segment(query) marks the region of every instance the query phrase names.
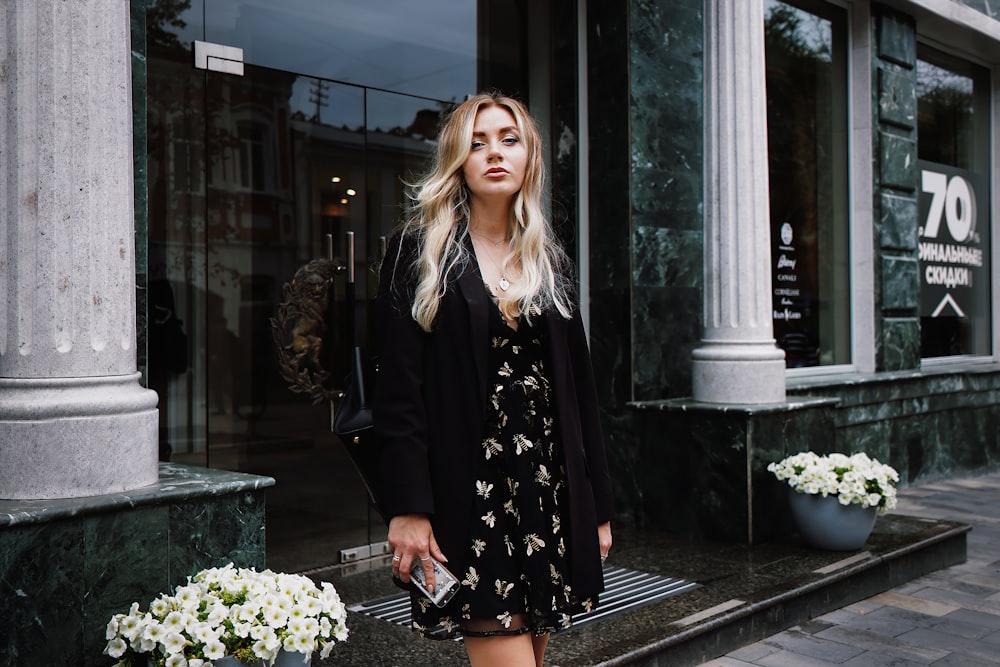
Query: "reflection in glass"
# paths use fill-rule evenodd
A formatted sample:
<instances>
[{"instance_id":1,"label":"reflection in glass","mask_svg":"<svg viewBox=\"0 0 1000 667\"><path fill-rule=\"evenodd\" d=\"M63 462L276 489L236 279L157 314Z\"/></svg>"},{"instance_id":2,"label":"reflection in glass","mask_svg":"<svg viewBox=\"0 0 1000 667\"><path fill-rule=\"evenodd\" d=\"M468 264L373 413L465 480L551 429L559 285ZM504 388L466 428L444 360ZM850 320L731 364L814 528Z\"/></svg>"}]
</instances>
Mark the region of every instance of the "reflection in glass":
<instances>
[{"instance_id":1,"label":"reflection in glass","mask_svg":"<svg viewBox=\"0 0 1000 667\"><path fill-rule=\"evenodd\" d=\"M365 86L453 101L475 92L477 80L477 2L449 0L370 0L363 2L343 0L213 0L206 5L206 40L243 48L245 62Z\"/></svg>"},{"instance_id":2,"label":"reflection in glass","mask_svg":"<svg viewBox=\"0 0 1000 667\"><path fill-rule=\"evenodd\" d=\"M290 391L279 373L270 324L282 297L282 288L302 265L332 250L336 262L347 263L346 232L354 232L358 299L355 313L347 313L344 271L333 280L329 313L331 329L324 341L325 365L335 379L345 375L352 314L361 340L371 350L370 316L382 239L399 223L405 201L404 186L423 166L434 149L441 114L479 84L526 91L524 10L513 0L498 0L480 17L477 2L376 0L362 4L348 1L152 0L147 4L147 60L150 313L174 310L186 336L186 356L150 348L149 379L160 395L161 437L170 460L268 475L278 480L267 499L267 565L290 572L336 563L340 550L385 540L383 522L369 510L366 490L330 429L329 409ZM190 45L195 39L243 47L246 66L242 77L194 69ZM151 347L167 338L150 331ZM535 58L532 65L540 72L547 60ZM532 11L548 12L547 3L537 3Z\"/></svg>"},{"instance_id":3,"label":"reflection in glass","mask_svg":"<svg viewBox=\"0 0 1000 667\"><path fill-rule=\"evenodd\" d=\"M918 168L921 174L920 205L921 355L925 358L964 355L988 355L991 351L991 248L989 172L990 118L990 73L985 69L922 45L918 52L917 75Z\"/></svg>"},{"instance_id":4,"label":"reflection in glass","mask_svg":"<svg viewBox=\"0 0 1000 667\"><path fill-rule=\"evenodd\" d=\"M850 314L848 232L846 93L847 85L845 11L824 3L766 1L765 45L766 49L770 212L771 216L773 321L775 338L785 352L788 368L850 363Z\"/></svg>"}]
</instances>

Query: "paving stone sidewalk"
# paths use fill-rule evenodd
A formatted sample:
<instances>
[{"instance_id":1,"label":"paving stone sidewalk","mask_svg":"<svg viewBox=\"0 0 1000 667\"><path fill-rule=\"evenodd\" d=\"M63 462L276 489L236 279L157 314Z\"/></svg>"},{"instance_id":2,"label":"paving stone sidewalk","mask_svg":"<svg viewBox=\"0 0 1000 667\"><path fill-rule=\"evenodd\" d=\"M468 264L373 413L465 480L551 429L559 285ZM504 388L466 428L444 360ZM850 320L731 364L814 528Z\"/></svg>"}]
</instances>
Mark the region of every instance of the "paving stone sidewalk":
<instances>
[{"instance_id":1,"label":"paving stone sidewalk","mask_svg":"<svg viewBox=\"0 0 1000 667\"><path fill-rule=\"evenodd\" d=\"M900 489L897 512L913 516L954 520L970 524L973 529L968 535L968 562L927 575L897 588L827 614L706 663L700 667L813 667L836 665L847 667L907 667L924 665L974 667L1000 665L1000 473L958 478Z\"/></svg>"}]
</instances>

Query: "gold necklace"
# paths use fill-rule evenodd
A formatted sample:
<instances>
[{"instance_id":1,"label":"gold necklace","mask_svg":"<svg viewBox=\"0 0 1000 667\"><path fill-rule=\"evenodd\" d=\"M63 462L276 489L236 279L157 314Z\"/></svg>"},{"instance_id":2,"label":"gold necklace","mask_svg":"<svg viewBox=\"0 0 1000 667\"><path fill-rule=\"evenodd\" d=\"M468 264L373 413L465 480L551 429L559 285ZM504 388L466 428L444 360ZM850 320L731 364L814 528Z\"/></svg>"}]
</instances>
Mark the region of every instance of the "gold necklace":
<instances>
[{"instance_id":1,"label":"gold necklace","mask_svg":"<svg viewBox=\"0 0 1000 667\"><path fill-rule=\"evenodd\" d=\"M495 247L499 248L501 244L510 242L509 236L505 238L499 241L494 241L488 237L478 232L470 230L470 233L490 243Z\"/></svg>"}]
</instances>

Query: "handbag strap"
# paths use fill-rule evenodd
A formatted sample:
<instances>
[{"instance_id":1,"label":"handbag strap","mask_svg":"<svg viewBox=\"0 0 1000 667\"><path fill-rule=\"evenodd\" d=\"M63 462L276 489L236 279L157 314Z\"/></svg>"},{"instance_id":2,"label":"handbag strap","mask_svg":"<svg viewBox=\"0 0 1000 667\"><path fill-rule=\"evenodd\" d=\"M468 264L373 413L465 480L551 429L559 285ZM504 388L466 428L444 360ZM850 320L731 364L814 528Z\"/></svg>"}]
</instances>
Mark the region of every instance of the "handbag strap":
<instances>
[{"instance_id":1,"label":"handbag strap","mask_svg":"<svg viewBox=\"0 0 1000 667\"><path fill-rule=\"evenodd\" d=\"M362 354L361 350L359 346L352 347L352 359L353 381L356 391L360 409L367 409L367 395L365 390Z\"/></svg>"}]
</instances>

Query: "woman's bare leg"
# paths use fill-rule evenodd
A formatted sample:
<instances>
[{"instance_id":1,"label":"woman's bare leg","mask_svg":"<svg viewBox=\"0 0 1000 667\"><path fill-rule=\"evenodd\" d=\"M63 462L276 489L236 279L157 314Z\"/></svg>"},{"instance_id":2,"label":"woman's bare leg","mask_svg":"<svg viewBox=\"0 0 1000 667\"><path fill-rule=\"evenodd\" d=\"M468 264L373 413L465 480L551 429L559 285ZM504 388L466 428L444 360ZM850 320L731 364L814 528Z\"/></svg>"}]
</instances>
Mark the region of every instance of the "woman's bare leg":
<instances>
[{"instance_id":1,"label":"woman's bare leg","mask_svg":"<svg viewBox=\"0 0 1000 667\"><path fill-rule=\"evenodd\" d=\"M534 648L533 636L529 633L519 635L484 637L464 637L464 642L472 667L535 667L540 664L537 660Z\"/></svg>"},{"instance_id":2,"label":"woman's bare leg","mask_svg":"<svg viewBox=\"0 0 1000 667\"><path fill-rule=\"evenodd\" d=\"M533 652L534 652L536 667L543 667L544 655L550 635L547 632L546 634L532 637Z\"/></svg>"}]
</instances>

